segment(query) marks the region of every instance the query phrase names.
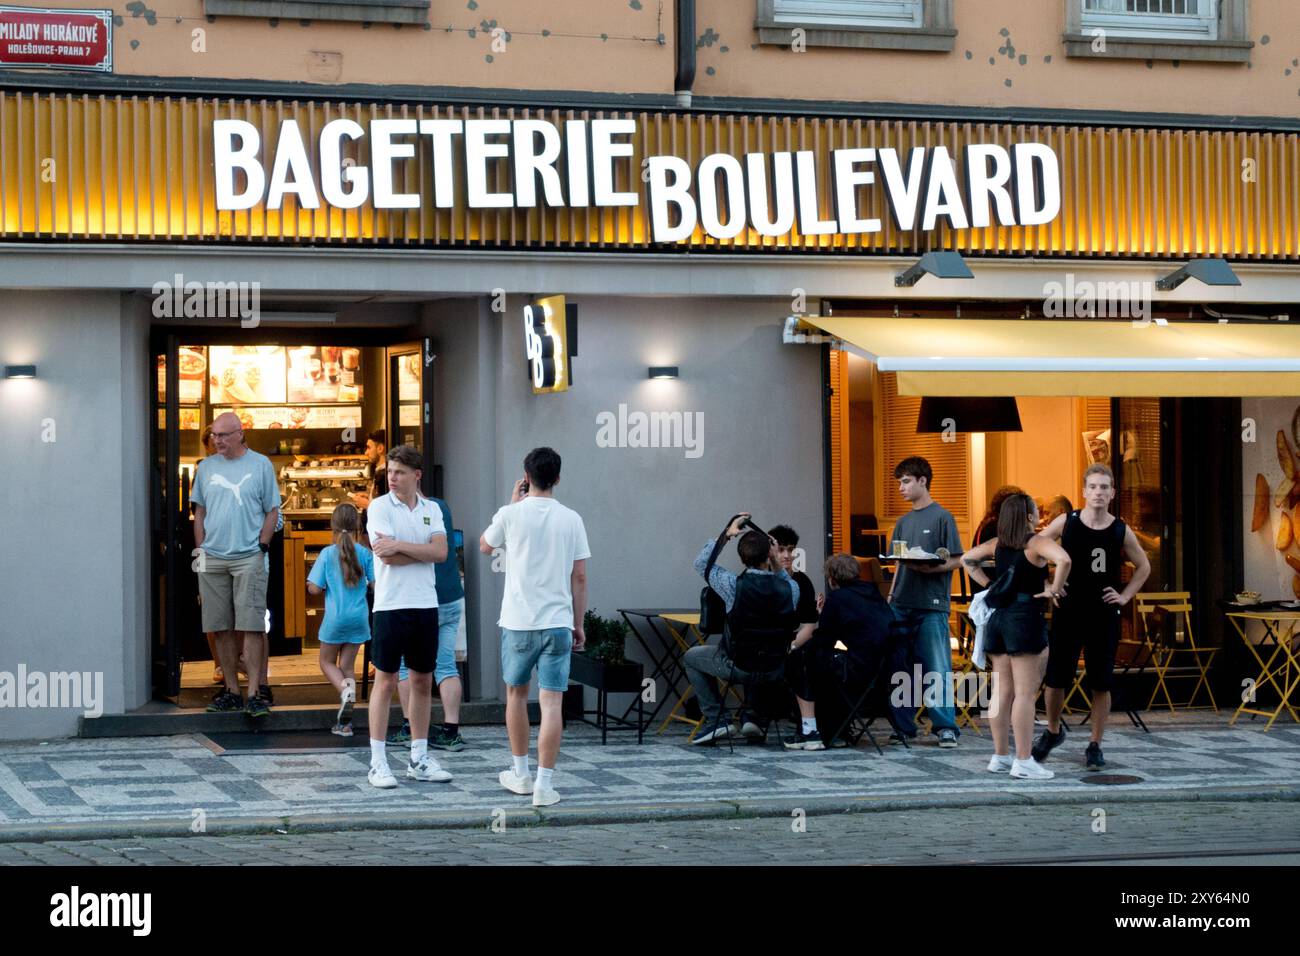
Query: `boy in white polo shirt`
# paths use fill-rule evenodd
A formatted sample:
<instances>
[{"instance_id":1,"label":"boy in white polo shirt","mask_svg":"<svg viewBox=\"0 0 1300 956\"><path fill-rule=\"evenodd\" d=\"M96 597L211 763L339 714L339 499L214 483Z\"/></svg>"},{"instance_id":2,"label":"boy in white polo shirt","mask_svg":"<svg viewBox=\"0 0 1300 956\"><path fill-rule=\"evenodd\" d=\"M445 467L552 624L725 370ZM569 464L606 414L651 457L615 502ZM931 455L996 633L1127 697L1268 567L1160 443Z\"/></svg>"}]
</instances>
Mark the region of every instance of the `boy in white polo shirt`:
<instances>
[{"instance_id":1,"label":"boy in white polo shirt","mask_svg":"<svg viewBox=\"0 0 1300 956\"><path fill-rule=\"evenodd\" d=\"M515 484L510 505L500 508L480 540L480 549L485 555L502 546L507 556L505 590L500 617L503 677L507 687L506 719L513 766L499 774L500 785L517 794L531 794L533 806L548 806L561 799L551 783L562 735L561 703L568 684L571 651L585 647L583 620L587 598L586 562L591 557L582 517L555 500L553 489L560 479L561 458L552 448L542 447L530 451L524 462L525 478ZM536 667L542 718L538 734L538 772L535 783L528 767L529 729L527 706L529 681Z\"/></svg>"},{"instance_id":2,"label":"boy in white polo shirt","mask_svg":"<svg viewBox=\"0 0 1300 956\"><path fill-rule=\"evenodd\" d=\"M410 671L411 757L406 776L419 781L446 782L452 778L428 752L428 732L438 633L438 607L434 565L447 557L447 532L438 505L419 495L423 459L414 446L402 445L388 453L389 493L372 501L367 511L367 529L376 563L371 658L377 672L369 708L371 763L368 779L373 786L384 789L398 786L388 765L385 747L389 708L403 657Z\"/></svg>"}]
</instances>

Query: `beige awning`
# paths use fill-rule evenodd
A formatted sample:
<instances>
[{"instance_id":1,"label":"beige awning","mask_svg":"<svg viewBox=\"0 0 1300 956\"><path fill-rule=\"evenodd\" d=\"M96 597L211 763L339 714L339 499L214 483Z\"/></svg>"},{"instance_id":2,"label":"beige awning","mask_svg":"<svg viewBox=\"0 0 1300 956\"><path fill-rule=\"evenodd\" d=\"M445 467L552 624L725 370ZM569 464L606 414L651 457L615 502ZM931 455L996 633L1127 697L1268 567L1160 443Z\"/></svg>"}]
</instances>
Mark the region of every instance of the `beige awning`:
<instances>
[{"instance_id":1,"label":"beige awning","mask_svg":"<svg viewBox=\"0 0 1300 956\"><path fill-rule=\"evenodd\" d=\"M805 317L808 322L872 355L882 371L897 373L899 394L941 396L999 395L1020 396L1203 397L1300 396L1300 323L1247 323L1149 322L1086 320L1015 320L833 317Z\"/></svg>"}]
</instances>

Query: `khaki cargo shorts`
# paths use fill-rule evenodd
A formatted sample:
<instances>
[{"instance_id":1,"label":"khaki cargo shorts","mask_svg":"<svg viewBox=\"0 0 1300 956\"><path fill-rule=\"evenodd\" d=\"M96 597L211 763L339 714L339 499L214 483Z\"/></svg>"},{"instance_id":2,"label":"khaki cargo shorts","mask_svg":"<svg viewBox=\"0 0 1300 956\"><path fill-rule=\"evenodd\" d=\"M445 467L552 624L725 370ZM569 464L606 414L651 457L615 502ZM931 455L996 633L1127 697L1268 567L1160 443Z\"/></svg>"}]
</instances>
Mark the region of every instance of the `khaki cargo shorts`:
<instances>
[{"instance_id":1,"label":"khaki cargo shorts","mask_svg":"<svg viewBox=\"0 0 1300 956\"><path fill-rule=\"evenodd\" d=\"M205 554L205 570L198 573L202 624L203 631L208 633L234 630L261 633L266 631L266 600L268 575L263 554L259 552L248 557L231 559Z\"/></svg>"}]
</instances>

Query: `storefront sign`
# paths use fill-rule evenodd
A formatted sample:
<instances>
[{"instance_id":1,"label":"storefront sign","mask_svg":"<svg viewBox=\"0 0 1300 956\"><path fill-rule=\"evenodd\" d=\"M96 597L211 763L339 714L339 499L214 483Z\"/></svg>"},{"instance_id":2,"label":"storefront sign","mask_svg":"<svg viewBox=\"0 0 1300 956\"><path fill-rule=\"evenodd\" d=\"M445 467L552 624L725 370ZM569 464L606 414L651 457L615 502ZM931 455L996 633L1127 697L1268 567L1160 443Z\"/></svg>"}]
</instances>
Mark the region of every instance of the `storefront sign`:
<instances>
[{"instance_id":1,"label":"storefront sign","mask_svg":"<svg viewBox=\"0 0 1300 956\"><path fill-rule=\"evenodd\" d=\"M571 383L569 359L567 310L565 296L552 296L537 299L523 309L524 335L527 361L534 394L566 391Z\"/></svg>"},{"instance_id":2,"label":"storefront sign","mask_svg":"<svg viewBox=\"0 0 1300 956\"><path fill-rule=\"evenodd\" d=\"M1056 152L1047 143L971 144L954 154L945 146L913 147L905 157L892 147L831 149L826 157L809 150L746 153L743 159L722 151L706 155L694 166L678 156L650 155L635 167L636 119L570 120L561 125L544 120L372 119L368 129L348 118L326 122L316 143L308 145L297 120L283 120L274 149L263 151L259 128L246 120L220 119L212 122L218 210L280 209L291 194L301 209L356 208L370 201L376 209L454 208L462 196L469 209L636 207L641 204L640 192L616 189L616 182L646 182L652 238L655 242L686 242L700 226L713 239L730 240L750 229L765 237L785 236L795 229L807 237L882 232L882 218L862 215L866 188L881 189L897 229L933 232L943 219L952 229L984 228L996 222L1003 226L1035 226L1054 221L1061 209L1060 165ZM394 166L416 157L419 152L432 169L432 196L399 190ZM345 152L368 140L369 166L345 162ZM512 171L510 190L491 190L500 163ZM464 169L464 183L457 182L457 168Z\"/></svg>"},{"instance_id":3,"label":"storefront sign","mask_svg":"<svg viewBox=\"0 0 1300 956\"><path fill-rule=\"evenodd\" d=\"M19 7L0 6L0 67L43 67L112 72L112 10L39 9Z\"/></svg>"},{"instance_id":4,"label":"storefront sign","mask_svg":"<svg viewBox=\"0 0 1300 956\"><path fill-rule=\"evenodd\" d=\"M359 429L362 425L362 410L360 406L282 406L268 407L213 407L213 418L227 412L232 412L238 416L244 430L316 429Z\"/></svg>"}]
</instances>

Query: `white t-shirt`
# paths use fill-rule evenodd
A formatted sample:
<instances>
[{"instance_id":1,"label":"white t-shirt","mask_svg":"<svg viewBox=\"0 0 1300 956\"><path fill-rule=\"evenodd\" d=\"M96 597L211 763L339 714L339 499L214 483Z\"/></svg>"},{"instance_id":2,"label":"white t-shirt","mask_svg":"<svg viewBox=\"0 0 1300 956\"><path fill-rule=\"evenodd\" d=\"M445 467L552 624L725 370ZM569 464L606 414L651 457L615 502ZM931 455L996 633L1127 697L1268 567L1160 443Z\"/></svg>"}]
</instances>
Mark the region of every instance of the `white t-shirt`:
<instances>
[{"instance_id":1,"label":"white t-shirt","mask_svg":"<svg viewBox=\"0 0 1300 956\"><path fill-rule=\"evenodd\" d=\"M504 547L506 558L505 590L499 622L501 628L524 631L562 627L573 629L574 623L571 575L574 563L591 557L583 521L579 515L553 498L530 496L498 510L483 537L492 548Z\"/></svg>"},{"instance_id":2,"label":"white t-shirt","mask_svg":"<svg viewBox=\"0 0 1300 956\"><path fill-rule=\"evenodd\" d=\"M406 543L427 544L437 535L446 536L446 530L439 507L431 500L418 496L415 508L408 508L391 492L371 501L367 514L367 531L373 548L379 533ZM374 611L438 607L434 562L422 562L397 566L385 564L376 554L375 559L375 588Z\"/></svg>"}]
</instances>

